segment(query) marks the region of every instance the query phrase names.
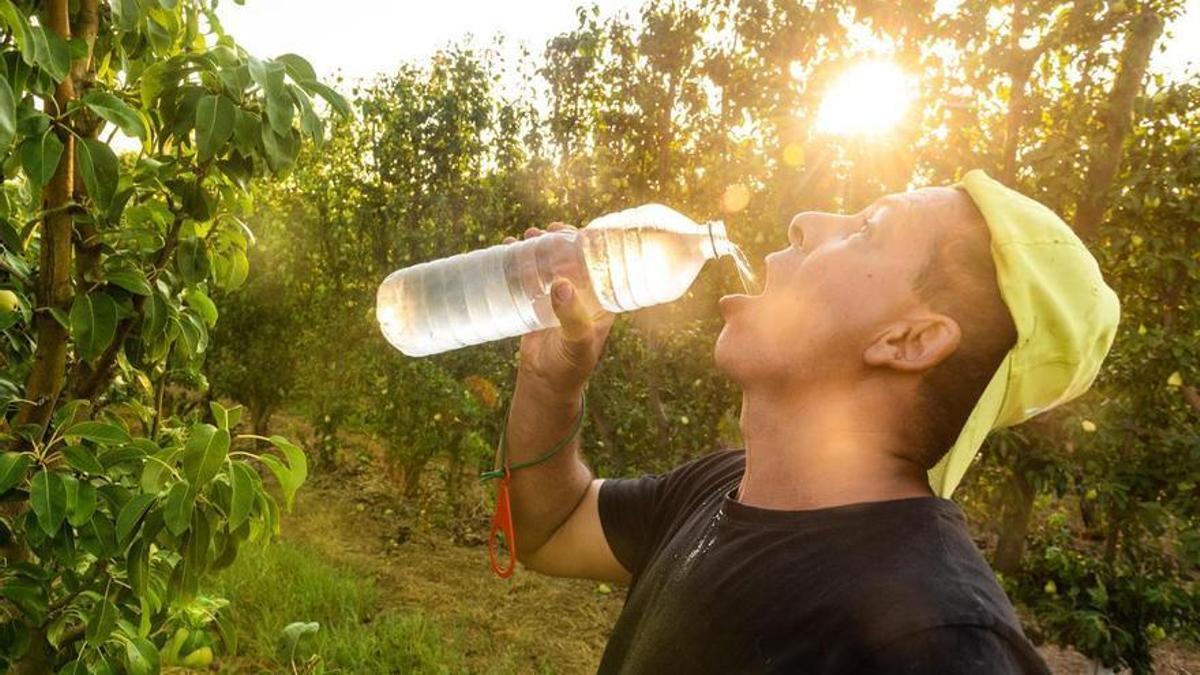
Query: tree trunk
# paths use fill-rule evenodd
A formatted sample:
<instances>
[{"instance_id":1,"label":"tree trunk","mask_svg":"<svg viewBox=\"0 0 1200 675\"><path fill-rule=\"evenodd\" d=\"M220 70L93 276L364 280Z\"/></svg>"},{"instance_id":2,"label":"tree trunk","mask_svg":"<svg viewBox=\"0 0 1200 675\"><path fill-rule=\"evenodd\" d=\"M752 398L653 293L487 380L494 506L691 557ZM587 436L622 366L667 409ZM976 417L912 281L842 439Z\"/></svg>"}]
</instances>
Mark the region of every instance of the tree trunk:
<instances>
[{"instance_id":1,"label":"tree trunk","mask_svg":"<svg viewBox=\"0 0 1200 675\"><path fill-rule=\"evenodd\" d=\"M1013 57L1017 60L1010 72L1011 85L1009 105L1007 113L1000 181L1007 185L1014 186L1016 176L1016 157L1020 136L1020 130L1023 125L1027 83L1037 56L1022 52Z\"/></svg>"},{"instance_id":2,"label":"tree trunk","mask_svg":"<svg viewBox=\"0 0 1200 675\"><path fill-rule=\"evenodd\" d=\"M257 436L268 437L270 433L269 426L271 417L273 410L273 406L263 403L251 405L249 410L251 417L252 433ZM266 442L261 440L255 440L256 448L260 450L266 449Z\"/></svg>"},{"instance_id":3,"label":"tree trunk","mask_svg":"<svg viewBox=\"0 0 1200 675\"><path fill-rule=\"evenodd\" d=\"M1036 493L1026 474L1026 467L1019 463L1011 469L1008 499L1005 506L1000 535L993 563L994 569L1003 574L1012 574L1018 571L1024 551L1034 500Z\"/></svg>"},{"instance_id":4,"label":"tree trunk","mask_svg":"<svg viewBox=\"0 0 1200 675\"><path fill-rule=\"evenodd\" d=\"M1132 128L1133 106L1142 86L1153 47L1163 30L1163 18L1147 10L1132 22L1120 60L1120 66L1105 109L1100 115L1103 126L1090 145L1091 156L1084 187L1075 215L1074 230L1084 240L1094 237L1108 205L1110 191L1121 163L1124 141Z\"/></svg>"},{"instance_id":5,"label":"tree trunk","mask_svg":"<svg viewBox=\"0 0 1200 675\"><path fill-rule=\"evenodd\" d=\"M74 215L69 206L72 202L74 189L74 137L66 127L70 122L65 113L76 98L75 80L85 75L90 66L91 50L98 27L97 0L81 0L79 7L80 36L87 45L86 57L73 61L69 74L56 86L54 98L45 102L45 112L53 117L64 115L63 122L54 129L63 146L63 151L53 176L42 194L44 216L42 222L37 290L38 311L35 316L37 342L32 367L26 381L25 396L30 402L21 404L11 426L33 423L45 429L65 382L68 332L49 312L49 307L68 311L71 302L72 232ZM21 659L11 665L12 675L42 674L51 670L51 651L43 626L30 626L28 649ZM44 3L48 28L69 42L71 35L68 0L50 0ZM16 559L27 559L29 555L23 541L14 552Z\"/></svg>"},{"instance_id":6,"label":"tree trunk","mask_svg":"<svg viewBox=\"0 0 1200 675\"><path fill-rule=\"evenodd\" d=\"M594 429L605 449L605 453L613 461L614 475L623 475L625 467L624 456L614 439L610 425L598 402L593 399L588 404L588 412Z\"/></svg>"},{"instance_id":7,"label":"tree trunk","mask_svg":"<svg viewBox=\"0 0 1200 675\"><path fill-rule=\"evenodd\" d=\"M67 330L46 310L53 307L68 312L72 298L71 284L73 214L69 208L72 200L74 167L74 137L61 123L54 130L64 148L54 175L43 191L43 208L46 213L42 222L37 299L40 310L36 314L37 345L31 370L26 381L25 398L31 402L21 404L13 424L14 428L24 424L46 425L64 384L68 335ZM54 118L67 109L76 97L72 76L68 75L56 88L54 98L44 102L45 113ZM68 0L54 0L47 3L48 27L69 42L71 36L68 13Z\"/></svg>"}]
</instances>

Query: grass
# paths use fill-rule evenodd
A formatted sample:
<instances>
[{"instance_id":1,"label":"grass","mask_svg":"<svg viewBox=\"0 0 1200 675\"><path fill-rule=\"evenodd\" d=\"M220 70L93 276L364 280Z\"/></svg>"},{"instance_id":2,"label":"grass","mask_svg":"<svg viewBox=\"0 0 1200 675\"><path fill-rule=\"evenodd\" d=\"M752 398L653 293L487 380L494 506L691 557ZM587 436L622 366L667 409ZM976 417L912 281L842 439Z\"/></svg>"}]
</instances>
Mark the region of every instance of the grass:
<instances>
[{"instance_id":1,"label":"grass","mask_svg":"<svg viewBox=\"0 0 1200 675\"><path fill-rule=\"evenodd\" d=\"M234 609L238 640L238 656L222 660L222 671L239 673L290 672L291 664L277 651L283 627L298 621L320 623L319 631L300 640L295 660L298 672L327 673L433 673L462 672L462 657L445 649L438 629L418 614L381 611L378 593L372 581L347 568L337 566L292 543L284 541L260 548L252 546L242 550L236 563L216 577L212 591L229 599Z\"/></svg>"}]
</instances>

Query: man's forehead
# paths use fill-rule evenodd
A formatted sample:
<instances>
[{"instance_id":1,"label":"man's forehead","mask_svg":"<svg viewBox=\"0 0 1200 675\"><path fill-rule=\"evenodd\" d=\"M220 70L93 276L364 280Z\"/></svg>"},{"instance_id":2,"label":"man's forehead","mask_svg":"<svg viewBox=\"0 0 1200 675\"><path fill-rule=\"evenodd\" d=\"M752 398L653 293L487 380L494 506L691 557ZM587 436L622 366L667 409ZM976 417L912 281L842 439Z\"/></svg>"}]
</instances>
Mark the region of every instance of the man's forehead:
<instances>
[{"instance_id":1,"label":"man's forehead","mask_svg":"<svg viewBox=\"0 0 1200 675\"><path fill-rule=\"evenodd\" d=\"M972 208L969 197L954 188L946 187L928 187L901 193L895 193L883 196L872 205L872 209L881 214L901 227L919 227L932 233L952 227L964 221L969 214L968 209Z\"/></svg>"}]
</instances>

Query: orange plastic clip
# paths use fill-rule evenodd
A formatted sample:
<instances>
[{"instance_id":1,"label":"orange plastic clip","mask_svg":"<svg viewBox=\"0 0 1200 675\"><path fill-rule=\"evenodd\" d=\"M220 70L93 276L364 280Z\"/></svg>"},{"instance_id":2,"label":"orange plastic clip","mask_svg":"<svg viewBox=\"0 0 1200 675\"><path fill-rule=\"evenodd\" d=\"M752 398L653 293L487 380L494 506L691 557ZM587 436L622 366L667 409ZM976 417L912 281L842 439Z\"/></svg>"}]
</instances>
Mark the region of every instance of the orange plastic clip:
<instances>
[{"instance_id":1,"label":"orange plastic clip","mask_svg":"<svg viewBox=\"0 0 1200 675\"><path fill-rule=\"evenodd\" d=\"M515 534L512 519L509 487L510 481L510 472L506 465L503 477L499 480L495 511L492 521L488 544L491 570L500 578L509 578L515 570L517 560L516 553ZM499 537L502 533L508 553L508 564L503 569L500 565Z\"/></svg>"}]
</instances>

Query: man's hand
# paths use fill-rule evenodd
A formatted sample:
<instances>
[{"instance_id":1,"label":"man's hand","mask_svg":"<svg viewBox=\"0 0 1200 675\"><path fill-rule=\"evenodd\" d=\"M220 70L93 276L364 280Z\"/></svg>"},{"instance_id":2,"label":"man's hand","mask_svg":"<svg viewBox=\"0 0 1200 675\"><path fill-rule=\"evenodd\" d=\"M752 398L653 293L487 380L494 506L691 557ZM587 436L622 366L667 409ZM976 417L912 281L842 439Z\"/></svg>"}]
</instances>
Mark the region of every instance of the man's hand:
<instances>
[{"instance_id":1,"label":"man's hand","mask_svg":"<svg viewBox=\"0 0 1200 675\"><path fill-rule=\"evenodd\" d=\"M551 301L554 312L560 323L560 327L526 334L520 340L520 375L534 380L548 391L561 396L578 397L595 368L614 320L614 314L603 312L596 318L591 315L571 282L564 278L557 278L551 286ZM554 232L574 228L558 222L550 224L546 231L531 227L525 231L524 238L529 239L540 235L547 231ZM505 243L517 241L512 237L507 237Z\"/></svg>"}]
</instances>

